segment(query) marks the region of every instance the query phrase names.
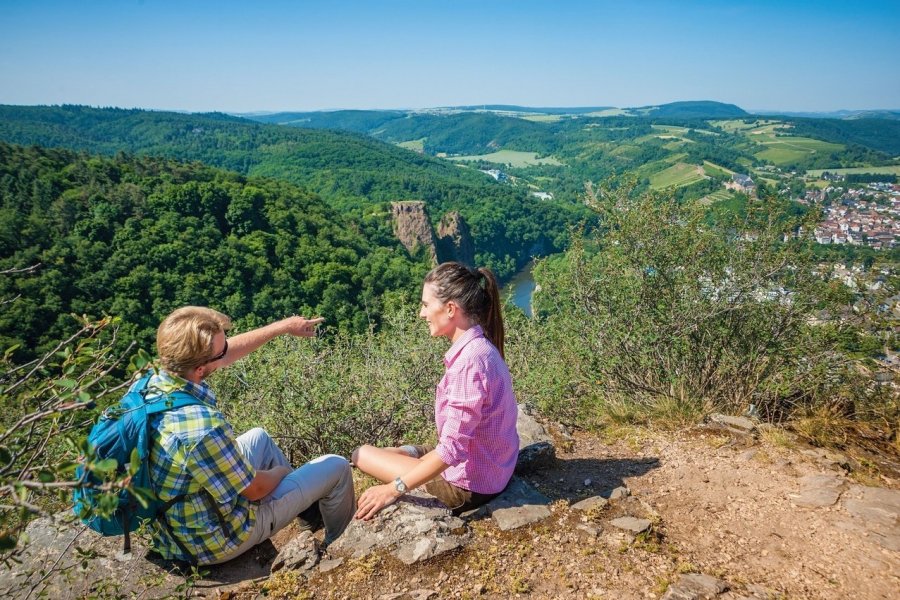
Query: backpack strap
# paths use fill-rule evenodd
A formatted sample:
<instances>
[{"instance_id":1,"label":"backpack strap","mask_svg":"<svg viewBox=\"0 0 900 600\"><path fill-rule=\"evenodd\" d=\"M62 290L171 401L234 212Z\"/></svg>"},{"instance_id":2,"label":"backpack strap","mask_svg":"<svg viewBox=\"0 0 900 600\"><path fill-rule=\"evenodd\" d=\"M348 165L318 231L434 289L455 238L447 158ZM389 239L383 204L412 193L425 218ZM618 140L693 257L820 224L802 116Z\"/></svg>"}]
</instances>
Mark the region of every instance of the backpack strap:
<instances>
[{"instance_id":1,"label":"backpack strap","mask_svg":"<svg viewBox=\"0 0 900 600\"><path fill-rule=\"evenodd\" d=\"M148 416L174 409L197 404L204 404L201 400L186 392L177 391L163 396L159 398L145 403L145 406Z\"/></svg>"},{"instance_id":2,"label":"backpack strap","mask_svg":"<svg viewBox=\"0 0 900 600\"><path fill-rule=\"evenodd\" d=\"M146 400L147 387L149 383L149 375L140 392L145 399L145 408L148 416L182 407L194 405L206 405L202 401L189 393L182 391L177 391L163 395L159 398L148 402ZM169 537L178 547L191 565L198 565L197 557L191 552L177 535L165 516L166 512L176 504L184 500L189 494L181 494L171 498L162 505L157 512L156 517L159 522L165 529ZM206 496L219 521L220 525L224 530L226 524L225 519L218 505L208 490L201 488L201 492Z\"/></svg>"}]
</instances>

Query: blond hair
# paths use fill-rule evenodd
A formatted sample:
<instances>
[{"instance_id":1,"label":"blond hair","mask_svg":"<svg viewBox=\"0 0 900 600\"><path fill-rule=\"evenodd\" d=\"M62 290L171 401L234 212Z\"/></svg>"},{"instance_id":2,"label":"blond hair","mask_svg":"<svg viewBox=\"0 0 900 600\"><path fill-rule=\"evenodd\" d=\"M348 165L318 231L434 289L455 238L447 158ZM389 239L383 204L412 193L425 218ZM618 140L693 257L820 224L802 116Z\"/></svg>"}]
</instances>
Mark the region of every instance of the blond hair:
<instances>
[{"instance_id":1,"label":"blond hair","mask_svg":"<svg viewBox=\"0 0 900 600\"><path fill-rule=\"evenodd\" d=\"M186 375L190 370L207 363L214 352L213 341L216 334L227 331L232 325L231 319L222 313L206 307L186 306L174 311L166 317L157 330L157 348L162 366L166 371L179 375Z\"/></svg>"}]
</instances>

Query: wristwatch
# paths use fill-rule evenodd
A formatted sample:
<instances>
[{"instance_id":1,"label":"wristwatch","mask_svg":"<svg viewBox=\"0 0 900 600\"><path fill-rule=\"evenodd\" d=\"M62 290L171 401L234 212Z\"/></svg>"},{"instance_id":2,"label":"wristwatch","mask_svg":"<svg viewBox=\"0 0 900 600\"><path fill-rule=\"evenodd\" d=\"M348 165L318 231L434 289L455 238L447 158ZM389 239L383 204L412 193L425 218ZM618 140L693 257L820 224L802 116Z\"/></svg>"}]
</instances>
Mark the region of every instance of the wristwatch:
<instances>
[{"instance_id":1,"label":"wristwatch","mask_svg":"<svg viewBox=\"0 0 900 600\"><path fill-rule=\"evenodd\" d=\"M401 494L405 494L408 490L407 486L402 480L399 476L394 480L394 485L396 490Z\"/></svg>"}]
</instances>

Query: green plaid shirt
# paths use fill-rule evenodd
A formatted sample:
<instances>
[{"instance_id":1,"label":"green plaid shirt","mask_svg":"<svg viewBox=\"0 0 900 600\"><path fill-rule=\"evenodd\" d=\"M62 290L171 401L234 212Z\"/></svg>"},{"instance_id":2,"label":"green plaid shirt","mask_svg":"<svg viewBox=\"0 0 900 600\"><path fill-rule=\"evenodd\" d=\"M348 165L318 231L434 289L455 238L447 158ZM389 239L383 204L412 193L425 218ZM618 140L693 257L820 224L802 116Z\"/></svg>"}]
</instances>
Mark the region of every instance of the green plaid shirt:
<instances>
[{"instance_id":1,"label":"green plaid shirt","mask_svg":"<svg viewBox=\"0 0 900 600\"><path fill-rule=\"evenodd\" d=\"M166 513L166 518L174 533L192 553L199 564L206 564L227 555L247 539L256 519L255 505L241 494L255 477L255 470L241 452L232 428L217 409L215 394L204 381L198 385L159 370L148 382L148 399L179 390L192 394L203 403L170 410L151 416L150 424L152 440L149 465L151 482L159 500L166 501L185 493L185 499L174 504ZM163 527L156 523L153 534L155 548L164 558L189 561ZM224 528L218 515L224 516Z\"/></svg>"}]
</instances>

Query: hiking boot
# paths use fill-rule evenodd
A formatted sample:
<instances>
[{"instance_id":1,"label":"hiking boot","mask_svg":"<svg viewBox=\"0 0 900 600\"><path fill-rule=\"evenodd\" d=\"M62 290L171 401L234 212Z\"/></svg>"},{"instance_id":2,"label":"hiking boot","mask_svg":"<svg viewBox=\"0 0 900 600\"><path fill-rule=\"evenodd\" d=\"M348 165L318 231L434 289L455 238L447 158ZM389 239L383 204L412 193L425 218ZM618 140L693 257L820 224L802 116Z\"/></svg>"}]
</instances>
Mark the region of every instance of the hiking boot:
<instances>
[{"instance_id":1,"label":"hiking boot","mask_svg":"<svg viewBox=\"0 0 900 600\"><path fill-rule=\"evenodd\" d=\"M323 527L323 520L317 501L297 516L298 528L301 532L306 531L315 532Z\"/></svg>"}]
</instances>

